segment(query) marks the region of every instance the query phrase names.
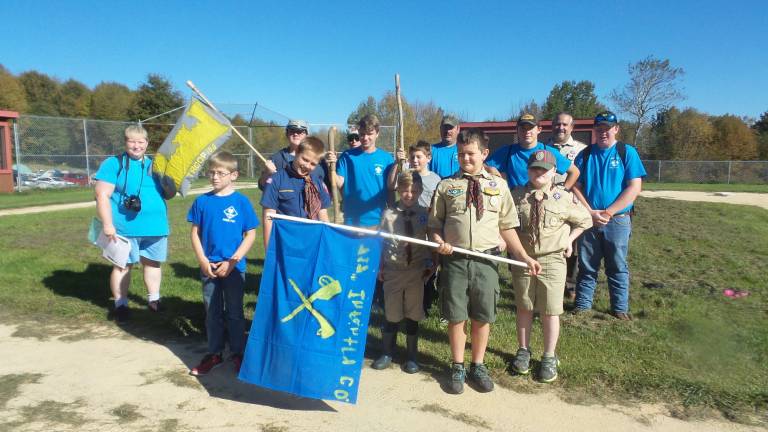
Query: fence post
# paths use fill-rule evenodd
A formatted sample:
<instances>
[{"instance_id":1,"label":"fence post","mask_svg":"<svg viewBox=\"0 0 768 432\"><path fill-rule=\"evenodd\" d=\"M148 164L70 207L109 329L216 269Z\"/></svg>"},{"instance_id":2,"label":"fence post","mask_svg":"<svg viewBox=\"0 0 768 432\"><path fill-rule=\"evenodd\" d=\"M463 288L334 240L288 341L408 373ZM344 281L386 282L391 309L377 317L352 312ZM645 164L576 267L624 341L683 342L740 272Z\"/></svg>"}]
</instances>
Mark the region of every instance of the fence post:
<instances>
[{"instance_id":1,"label":"fence post","mask_svg":"<svg viewBox=\"0 0 768 432\"><path fill-rule=\"evenodd\" d=\"M732 161L729 160L728 163L728 171L727 184L730 184L731 178L731 169Z\"/></svg>"},{"instance_id":2,"label":"fence post","mask_svg":"<svg viewBox=\"0 0 768 432\"><path fill-rule=\"evenodd\" d=\"M85 149L85 153L86 169L88 181L88 184L90 184L91 176L89 158L88 139L87 128L87 124L86 119L82 119L83 125L84 141Z\"/></svg>"},{"instance_id":3,"label":"fence post","mask_svg":"<svg viewBox=\"0 0 768 432\"><path fill-rule=\"evenodd\" d=\"M250 178L255 177L254 166L254 155L253 151L249 148L248 157L248 173ZM253 145L253 129L249 125L248 130L248 138L249 142Z\"/></svg>"},{"instance_id":4,"label":"fence post","mask_svg":"<svg viewBox=\"0 0 768 432\"><path fill-rule=\"evenodd\" d=\"M658 180L657 180L660 184L661 180L661 168L662 162L660 159L658 162L658 175L657 173Z\"/></svg>"},{"instance_id":5,"label":"fence post","mask_svg":"<svg viewBox=\"0 0 768 432\"><path fill-rule=\"evenodd\" d=\"M16 157L17 173L17 191L21 192L22 181L21 180L21 157L18 130L20 126L21 116L14 122L14 141Z\"/></svg>"}]
</instances>

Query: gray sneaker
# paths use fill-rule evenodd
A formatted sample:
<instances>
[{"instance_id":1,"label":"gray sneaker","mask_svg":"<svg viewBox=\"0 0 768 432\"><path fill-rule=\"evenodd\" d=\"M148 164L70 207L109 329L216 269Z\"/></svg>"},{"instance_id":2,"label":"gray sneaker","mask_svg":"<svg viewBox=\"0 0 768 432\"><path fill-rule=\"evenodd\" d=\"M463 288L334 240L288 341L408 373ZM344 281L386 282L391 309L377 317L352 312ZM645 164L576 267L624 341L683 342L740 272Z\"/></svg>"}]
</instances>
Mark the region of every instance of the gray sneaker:
<instances>
[{"instance_id":1,"label":"gray sneaker","mask_svg":"<svg viewBox=\"0 0 768 432\"><path fill-rule=\"evenodd\" d=\"M459 394L463 393L464 389L464 384L466 376L466 369L462 364L454 363L453 362L451 370L451 376L450 389L451 393L455 394Z\"/></svg>"},{"instance_id":2,"label":"gray sneaker","mask_svg":"<svg viewBox=\"0 0 768 432\"><path fill-rule=\"evenodd\" d=\"M494 388L494 384L491 378L485 365L481 363L476 365L475 364L471 364L469 373L469 377L477 387L478 392L491 392Z\"/></svg>"},{"instance_id":3,"label":"gray sneaker","mask_svg":"<svg viewBox=\"0 0 768 432\"><path fill-rule=\"evenodd\" d=\"M539 377L540 381L546 383L550 383L557 379L558 374L557 369L560 363L556 355L552 357L542 357L540 367Z\"/></svg>"},{"instance_id":4,"label":"gray sneaker","mask_svg":"<svg viewBox=\"0 0 768 432\"><path fill-rule=\"evenodd\" d=\"M530 371L530 367L531 353L529 349L523 348L519 348L517 352L515 357L512 362L512 369L517 373L521 375L527 375Z\"/></svg>"}]
</instances>

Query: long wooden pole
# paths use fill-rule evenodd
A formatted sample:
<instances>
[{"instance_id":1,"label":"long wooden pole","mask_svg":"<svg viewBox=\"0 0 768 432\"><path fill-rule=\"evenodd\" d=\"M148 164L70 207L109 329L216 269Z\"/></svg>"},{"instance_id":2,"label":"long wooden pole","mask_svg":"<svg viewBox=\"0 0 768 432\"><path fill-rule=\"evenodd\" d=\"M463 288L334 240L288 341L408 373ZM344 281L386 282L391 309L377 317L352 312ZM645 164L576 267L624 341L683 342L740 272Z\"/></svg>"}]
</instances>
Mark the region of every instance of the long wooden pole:
<instances>
[{"instance_id":1,"label":"long wooden pole","mask_svg":"<svg viewBox=\"0 0 768 432\"><path fill-rule=\"evenodd\" d=\"M395 81L396 95L398 107L398 111L399 123L398 127L399 137L399 143L398 150L404 153L404 118L403 113L401 93L400 86L400 79L399 74L395 74ZM402 172L404 160L398 160L398 172Z\"/></svg>"},{"instance_id":2,"label":"long wooden pole","mask_svg":"<svg viewBox=\"0 0 768 432\"><path fill-rule=\"evenodd\" d=\"M380 237L417 244L433 248L437 248L441 245L437 243L399 235L381 231L376 231L367 229L308 219L273 213L267 216L273 219L281 219L304 223L320 223L340 229L353 232ZM526 263L499 256L492 255L461 248L453 247L453 251L459 253L466 255L473 256L526 268L528 267Z\"/></svg>"},{"instance_id":3,"label":"long wooden pole","mask_svg":"<svg viewBox=\"0 0 768 432\"><path fill-rule=\"evenodd\" d=\"M234 126L230 124L230 127L235 133L262 161L262 162L266 164L267 160ZM223 115L223 113L214 106L199 89L198 90L191 80L188 80L186 83L206 104L216 111Z\"/></svg>"},{"instance_id":4,"label":"long wooden pole","mask_svg":"<svg viewBox=\"0 0 768 432\"><path fill-rule=\"evenodd\" d=\"M338 223L342 223L339 196L339 192L336 180L336 161L329 163L329 171L332 193L332 197L334 213L334 222ZM336 127L332 126L329 130L328 135L328 140L330 151L335 154L335 149Z\"/></svg>"}]
</instances>

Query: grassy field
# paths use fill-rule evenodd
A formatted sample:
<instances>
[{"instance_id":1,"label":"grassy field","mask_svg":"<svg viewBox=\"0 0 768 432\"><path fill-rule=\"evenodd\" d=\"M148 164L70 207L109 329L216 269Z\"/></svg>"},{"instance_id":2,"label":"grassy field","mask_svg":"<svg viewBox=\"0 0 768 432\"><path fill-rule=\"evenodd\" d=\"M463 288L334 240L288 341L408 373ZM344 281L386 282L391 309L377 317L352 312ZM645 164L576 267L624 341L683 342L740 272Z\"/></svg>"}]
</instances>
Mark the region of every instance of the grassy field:
<instances>
[{"instance_id":1,"label":"grassy field","mask_svg":"<svg viewBox=\"0 0 768 432\"><path fill-rule=\"evenodd\" d=\"M643 182L643 189L656 191L660 190L669 191L691 191L714 192L738 192L761 193L768 193L768 184L761 185L759 184L719 184L697 183L667 183Z\"/></svg>"},{"instance_id":2,"label":"grassy field","mask_svg":"<svg viewBox=\"0 0 768 432\"><path fill-rule=\"evenodd\" d=\"M765 210L743 206L640 199L630 254L632 274L631 308L637 320L624 323L610 318L604 278L599 287L594 311L582 317L564 316L558 353L562 361L560 379L551 385L539 384L531 378L511 375L508 366L516 350L513 296L506 269L501 272L504 279L498 322L493 328L486 362L499 384L521 392L556 391L563 398L577 403L626 402L644 401L666 403L674 414L688 419L720 413L735 421L768 424L768 283L765 259L768 254L768 227ZM83 322L105 322L110 304L107 281L110 268L85 238L92 208L53 213L0 218L0 305L0 320L31 319L41 323L75 326ZM159 316L144 312L145 294L138 271L134 272L130 299L136 311L128 332L162 342L167 335L202 343L203 315L197 268L189 243L185 214L193 198L171 200L169 210L172 227L169 262L164 265L163 298L167 311ZM444 376L449 358L445 328L440 325L434 310L423 326L422 360L427 373ZM263 260L260 235L248 259L246 315L252 317ZM382 319L375 315L369 333L368 356L377 355L380 335L374 324ZM535 360L541 356L541 331L537 320L532 343ZM750 291L750 296L731 300L721 294L727 288ZM246 192L255 203L255 191ZM21 329L34 335L36 328Z\"/></svg>"}]
</instances>

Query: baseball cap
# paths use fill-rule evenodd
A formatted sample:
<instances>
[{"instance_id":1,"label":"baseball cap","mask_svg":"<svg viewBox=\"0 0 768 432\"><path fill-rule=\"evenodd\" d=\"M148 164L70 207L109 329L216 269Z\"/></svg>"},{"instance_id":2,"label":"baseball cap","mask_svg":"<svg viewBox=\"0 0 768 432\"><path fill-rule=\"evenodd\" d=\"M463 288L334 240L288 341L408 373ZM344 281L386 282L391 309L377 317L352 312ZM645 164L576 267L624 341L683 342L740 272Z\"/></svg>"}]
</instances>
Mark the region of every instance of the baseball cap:
<instances>
[{"instance_id":1,"label":"baseball cap","mask_svg":"<svg viewBox=\"0 0 768 432\"><path fill-rule=\"evenodd\" d=\"M613 112L607 111L603 111L596 115L594 119L594 124L595 126L603 124L612 126L617 124L618 120L616 116Z\"/></svg>"},{"instance_id":2,"label":"baseball cap","mask_svg":"<svg viewBox=\"0 0 768 432\"><path fill-rule=\"evenodd\" d=\"M286 129L303 130L308 130L308 126L306 121L303 120L291 119L286 126Z\"/></svg>"},{"instance_id":3,"label":"baseball cap","mask_svg":"<svg viewBox=\"0 0 768 432\"><path fill-rule=\"evenodd\" d=\"M538 124L538 119L534 114L528 113L523 113L523 114L519 116L517 121L518 125L523 124L528 124L533 126L537 126Z\"/></svg>"},{"instance_id":4,"label":"baseball cap","mask_svg":"<svg viewBox=\"0 0 768 432\"><path fill-rule=\"evenodd\" d=\"M537 150L529 157L528 164L528 168L535 167L543 168L547 170L551 169L556 166L556 162L555 155L551 151L545 150Z\"/></svg>"},{"instance_id":5,"label":"baseball cap","mask_svg":"<svg viewBox=\"0 0 768 432\"><path fill-rule=\"evenodd\" d=\"M450 115L446 115L444 116L443 116L441 121L441 125L449 125L453 127L459 126L460 125L460 121L454 116Z\"/></svg>"}]
</instances>

